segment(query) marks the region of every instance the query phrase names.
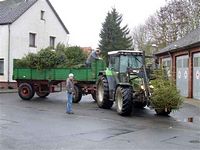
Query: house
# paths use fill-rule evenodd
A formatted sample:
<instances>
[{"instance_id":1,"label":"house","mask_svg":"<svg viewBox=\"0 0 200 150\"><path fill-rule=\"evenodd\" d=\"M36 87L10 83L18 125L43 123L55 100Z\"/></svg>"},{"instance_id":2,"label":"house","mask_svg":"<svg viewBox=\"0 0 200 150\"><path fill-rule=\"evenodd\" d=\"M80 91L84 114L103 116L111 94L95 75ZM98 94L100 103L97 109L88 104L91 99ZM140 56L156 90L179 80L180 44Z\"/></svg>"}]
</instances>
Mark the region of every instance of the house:
<instances>
[{"instance_id":1,"label":"house","mask_svg":"<svg viewBox=\"0 0 200 150\"><path fill-rule=\"evenodd\" d=\"M168 69L168 73L172 73L174 80L175 78L177 88L180 90L181 95L185 97L192 98L200 100L200 28L197 28L190 33L188 34L184 37L172 43L155 54L159 60L160 63Z\"/></svg>"},{"instance_id":2,"label":"house","mask_svg":"<svg viewBox=\"0 0 200 150\"><path fill-rule=\"evenodd\" d=\"M84 52L89 55L92 51L92 48L90 47L81 47L81 48L83 51Z\"/></svg>"},{"instance_id":3,"label":"house","mask_svg":"<svg viewBox=\"0 0 200 150\"><path fill-rule=\"evenodd\" d=\"M49 0L1 0L0 3L0 87L6 86L8 82L9 86L13 82L12 77L13 63L13 59L21 58L26 54L30 52L36 52L42 48L45 48L49 46L53 48L58 42L66 44L68 43L69 33L67 29L51 4Z\"/></svg>"}]
</instances>

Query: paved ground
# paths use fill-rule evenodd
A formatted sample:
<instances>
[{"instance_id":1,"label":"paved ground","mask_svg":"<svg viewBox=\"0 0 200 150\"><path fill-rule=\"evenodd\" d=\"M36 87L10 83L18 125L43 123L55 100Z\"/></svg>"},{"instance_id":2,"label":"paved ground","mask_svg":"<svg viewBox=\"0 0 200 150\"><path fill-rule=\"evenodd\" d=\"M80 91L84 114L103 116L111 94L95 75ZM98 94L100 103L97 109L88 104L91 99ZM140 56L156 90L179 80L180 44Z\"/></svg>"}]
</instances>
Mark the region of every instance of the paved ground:
<instances>
[{"instance_id":1,"label":"paved ground","mask_svg":"<svg viewBox=\"0 0 200 150\"><path fill-rule=\"evenodd\" d=\"M5 150L10 150L14 149L21 150L45 150L86 149L88 150L93 149L151 149L200 149L200 108L187 103L185 103L179 111L171 113L170 117L160 117L155 115L154 111L147 108L140 110L135 110L130 117L122 117L118 115L113 106L112 110L107 110L99 109L96 104L92 100L90 96L84 96L80 103L74 105L74 115L65 114L65 93L51 94L48 98L43 100L36 97L31 101L22 101L16 93L8 93L0 94L0 149ZM188 117L193 117L193 123L187 122Z\"/></svg>"}]
</instances>

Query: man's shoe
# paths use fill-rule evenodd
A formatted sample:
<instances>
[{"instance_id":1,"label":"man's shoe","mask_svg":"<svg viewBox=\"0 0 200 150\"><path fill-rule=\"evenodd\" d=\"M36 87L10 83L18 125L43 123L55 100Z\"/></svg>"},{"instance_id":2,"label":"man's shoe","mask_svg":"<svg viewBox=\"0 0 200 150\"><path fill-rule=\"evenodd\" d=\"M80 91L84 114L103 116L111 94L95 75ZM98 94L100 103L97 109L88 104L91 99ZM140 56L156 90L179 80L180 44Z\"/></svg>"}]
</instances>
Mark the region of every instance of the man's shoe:
<instances>
[{"instance_id":1,"label":"man's shoe","mask_svg":"<svg viewBox=\"0 0 200 150\"><path fill-rule=\"evenodd\" d=\"M74 112L65 112L68 114L74 114Z\"/></svg>"}]
</instances>

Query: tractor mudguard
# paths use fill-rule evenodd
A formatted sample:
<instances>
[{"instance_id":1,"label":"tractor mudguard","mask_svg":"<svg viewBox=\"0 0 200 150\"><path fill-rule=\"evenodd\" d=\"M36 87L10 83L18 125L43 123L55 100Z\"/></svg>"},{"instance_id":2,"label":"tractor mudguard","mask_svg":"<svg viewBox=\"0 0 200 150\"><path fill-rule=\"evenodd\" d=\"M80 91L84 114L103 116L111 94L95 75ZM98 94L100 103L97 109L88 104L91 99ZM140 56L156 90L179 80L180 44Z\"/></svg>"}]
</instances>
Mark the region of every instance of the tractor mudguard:
<instances>
[{"instance_id":1,"label":"tractor mudguard","mask_svg":"<svg viewBox=\"0 0 200 150\"><path fill-rule=\"evenodd\" d=\"M109 99L113 101L114 101L114 94L117 83L115 78L112 72L112 71L107 68L106 71L98 73L100 74L98 75L102 75L106 77L108 81L109 95Z\"/></svg>"},{"instance_id":2,"label":"tractor mudguard","mask_svg":"<svg viewBox=\"0 0 200 150\"><path fill-rule=\"evenodd\" d=\"M115 90L117 83L116 79L111 69L107 68L105 72L107 80L108 80L109 90L109 96L110 100L114 101L114 96Z\"/></svg>"}]
</instances>

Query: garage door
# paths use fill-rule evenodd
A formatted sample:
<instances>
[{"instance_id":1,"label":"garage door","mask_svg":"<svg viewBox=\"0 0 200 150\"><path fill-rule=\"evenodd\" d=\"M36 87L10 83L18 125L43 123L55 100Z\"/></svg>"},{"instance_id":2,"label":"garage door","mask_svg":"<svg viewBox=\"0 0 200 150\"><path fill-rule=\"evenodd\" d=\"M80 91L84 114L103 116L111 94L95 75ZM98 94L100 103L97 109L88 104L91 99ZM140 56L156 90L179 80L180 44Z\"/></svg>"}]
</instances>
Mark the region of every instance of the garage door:
<instances>
[{"instance_id":1,"label":"garage door","mask_svg":"<svg viewBox=\"0 0 200 150\"><path fill-rule=\"evenodd\" d=\"M176 87L180 90L180 94L183 96L188 97L188 55L183 55L185 56L180 56L176 58Z\"/></svg>"},{"instance_id":2,"label":"garage door","mask_svg":"<svg viewBox=\"0 0 200 150\"><path fill-rule=\"evenodd\" d=\"M193 98L198 99L200 100L200 53L195 53L193 56Z\"/></svg>"}]
</instances>

